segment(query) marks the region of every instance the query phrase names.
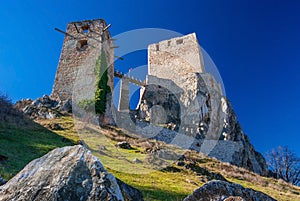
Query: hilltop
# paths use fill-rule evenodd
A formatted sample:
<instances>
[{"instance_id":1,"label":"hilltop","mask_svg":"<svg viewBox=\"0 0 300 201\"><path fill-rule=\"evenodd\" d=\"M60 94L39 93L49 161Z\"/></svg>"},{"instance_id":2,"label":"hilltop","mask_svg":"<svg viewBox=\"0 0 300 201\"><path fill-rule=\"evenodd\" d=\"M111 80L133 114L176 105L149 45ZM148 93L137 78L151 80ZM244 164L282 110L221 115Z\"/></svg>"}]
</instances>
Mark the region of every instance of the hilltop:
<instances>
[{"instance_id":1,"label":"hilltop","mask_svg":"<svg viewBox=\"0 0 300 201\"><path fill-rule=\"evenodd\" d=\"M203 185L207 182L215 179L233 182L249 188L263 192L278 200L296 200L300 199L300 188L291 185L281 180L264 177L249 171L243 168L237 167L228 163L223 163L217 160L196 152L186 150L184 157L162 169L149 172L148 174L139 174L127 173L126 168L131 169L139 166L139 163L133 163L132 161L137 158L142 160L145 156L148 148L146 143L133 138L126 130L111 126L104 128L83 122L82 126L89 129L89 138L85 138L93 141L86 141L95 156L97 156L104 165L107 170L126 183L142 191L145 200L181 200L199 187ZM74 126L74 120L70 114L64 114L59 117L48 119L35 119L34 121L16 111L15 115L19 115L19 120L15 121L11 117L9 121L1 121L0 126L0 133L1 137L0 148L0 155L7 158L1 161L0 177L9 180L29 162L34 159L40 157L56 147L82 143L79 138L78 131ZM131 149L123 149L119 148L117 153L112 151L116 149L106 148L113 157L108 157L101 153L104 149L98 146L102 142L97 142L93 136L95 132L105 135L112 145L116 145L119 142L125 141L131 144ZM124 161L120 160L118 151L128 159L132 159L124 166ZM154 148L162 144L154 140L148 142L154 144ZM116 170L120 161L122 164L123 171ZM9 110L13 111L12 106ZM12 115L6 115L7 118Z\"/></svg>"},{"instance_id":2,"label":"hilltop","mask_svg":"<svg viewBox=\"0 0 300 201\"><path fill-rule=\"evenodd\" d=\"M69 22L66 32L56 29L65 35L64 42L51 95L46 95L35 100L20 100L13 106L5 96L0 96L0 183L5 185L0 187L0 198L6 200L38 199L87 200L144 200L175 200L195 201L202 200L262 200L266 201L281 200L299 200L300 189L283 181L266 177L270 174L264 156L256 151L249 138L243 131L229 100L225 94L221 79L214 73L207 71L201 49L195 33L173 38L148 45L148 66L146 79L142 81L114 69L114 45L106 23L103 19ZM138 85L140 95L136 109L131 109L130 84ZM114 96L115 78L120 79L119 106L114 105Z\"/></svg>"}]
</instances>

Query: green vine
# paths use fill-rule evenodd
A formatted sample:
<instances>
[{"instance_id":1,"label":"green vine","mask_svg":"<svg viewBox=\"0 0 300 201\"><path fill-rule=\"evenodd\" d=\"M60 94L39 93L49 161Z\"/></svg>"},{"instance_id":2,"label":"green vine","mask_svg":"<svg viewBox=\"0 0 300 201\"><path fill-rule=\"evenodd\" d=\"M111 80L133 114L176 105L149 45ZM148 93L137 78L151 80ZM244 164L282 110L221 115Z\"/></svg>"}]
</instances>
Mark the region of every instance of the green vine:
<instances>
[{"instance_id":1,"label":"green vine","mask_svg":"<svg viewBox=\"0 0 300 201\"><path fill-rule=\"evenodd\" d=\"M77 105L86 111L92 112L95 107L95 109L96 114L104 114L106 109L106 105L107 97L106 99L107 94L111 92L110 88L107 84L108 80L107 63L104 50L102 50L100 55L96 61L94 72L96 77L95 82L95 94L94 99L87 99L81 100Z\"/></svg>"},{"instance_id":2,"label":"green vine","mask_svg":"<svg viewBox=\"0 0 300 201\"><path fill-rule=\"evenodd\" d=\"M108 81L108 74L107 70L108 65L106 59L105 53L103 49L102 49L101 53L96 62L95 70L96 80L95 100L95 110L97 114L104 114L106 109L106 98L107 94L111 92L111 90L109 86L107 85Z\"/></svg>"}]
</instances>

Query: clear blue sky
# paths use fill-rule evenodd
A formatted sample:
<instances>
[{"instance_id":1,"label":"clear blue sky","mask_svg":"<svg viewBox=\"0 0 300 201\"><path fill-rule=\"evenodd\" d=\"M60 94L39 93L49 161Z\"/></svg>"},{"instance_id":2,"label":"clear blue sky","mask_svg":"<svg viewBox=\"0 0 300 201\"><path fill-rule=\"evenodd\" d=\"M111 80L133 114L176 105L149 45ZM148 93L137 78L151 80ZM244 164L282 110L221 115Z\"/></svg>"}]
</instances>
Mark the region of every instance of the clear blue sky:
<instances>
[{"instance_id":1,"label":"clear blue sky","mask_svg":"<svg viewBox=\"0 0 300 201\"><path fill-rule=\"evenodd\" d=\"M214 1L210 0L178 1L121 1L87 0L83 1L67 0L62 1L58 0L44 1L32 0L28 1L0 1L0 90L9 95L14 101L23 98L34 98L51 93L52 86L64 36L54 31L54 27L65 29L67 22L86 19L103 18L113 25L110 29L112 36L132 29L152 27L170 29L184 34L196 32L201 45L209 54L219 69L225 85L227 95L231 101L243 128L258 151L264 153L268 150L279 145L287 145L300 156L300 109L299 105L300 93L299 85L300 79L300 1L239 1Z\"/></svg>"}]
</instances>

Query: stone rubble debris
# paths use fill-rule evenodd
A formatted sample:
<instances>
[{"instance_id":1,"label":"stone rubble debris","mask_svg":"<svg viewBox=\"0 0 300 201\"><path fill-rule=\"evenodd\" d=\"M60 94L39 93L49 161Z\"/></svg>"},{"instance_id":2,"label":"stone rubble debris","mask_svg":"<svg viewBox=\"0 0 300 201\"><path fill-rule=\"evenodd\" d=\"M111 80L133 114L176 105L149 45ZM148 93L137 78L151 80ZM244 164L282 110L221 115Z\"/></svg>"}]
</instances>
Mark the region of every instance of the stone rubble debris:
<instances>
[{"instance_id":1,"label":"stone rubble debris","mask_svg":"<svg viewBox=\"0 0 300 201\"><path fill-rule=\"evenodd\" d=\"M21 111L32 119L52 119L57 117L62 116L62 113L71 113L72 111L72 102L71 100L59 101L51 99L48 95L44 95L40 98L38 98L34 100L28 99L24 99L16 102L14 106L14 107L20 111Z\"/></svg>"}]
</instances>

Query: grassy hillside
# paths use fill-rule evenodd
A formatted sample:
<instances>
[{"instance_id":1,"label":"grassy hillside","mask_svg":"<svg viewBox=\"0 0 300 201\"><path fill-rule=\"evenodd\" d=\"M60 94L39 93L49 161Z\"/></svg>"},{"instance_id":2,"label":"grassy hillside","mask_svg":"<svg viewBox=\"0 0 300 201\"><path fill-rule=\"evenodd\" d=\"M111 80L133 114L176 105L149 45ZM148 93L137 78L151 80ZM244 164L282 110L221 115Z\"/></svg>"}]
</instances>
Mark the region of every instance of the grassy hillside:
<instances>
[{"instance_id":1,"label":"grassy hillside","mask_svg":"<svg viewBox=\"0 0 300 201\"><path fill-rule=\"evenodd\" d=\"M51 131L36 123L32 122L25 125L20 126L16 124L0 122L0 155L3 156L4 160L0 161L0 177L3 177L5 179L9 179L22 169L27 163L34 159L42 156L54 148L61 147L74 144L73 139L71 135L66 138L56 133Z\"/></svg>"},{"instance_id":2,"label":"grassy hillside","mask_svg":"<svg viewBox=\"0 0 300 201\"><path fill-rule=\"evenodd\" d=\"M279 200L300 200L300 188L291 185L281 180L277 180L270 178L261 177L244 169L240 168L191 152L186 153L185 166L180 166L173 164L169 167L164 169L150 172L146 174L140 174L126 173L134 168L138 168L140 172L148 167L142 164L132 163L132 158L137 158L141 160L145 159L145 148L136 139L128 137L125 131L112 127L104 129L85 124L77 125L77 129L81 130L79 137L75 128L71 117L65 116L51 120L39 120L26 125L20 125L12 123L0 123L0 155L7 156L6 160L0 162L0 177L7 179L11 178L29 162L33 159L41 156L55 148L77 143L80 138L83 138L95 155L99 157L108 170L125 182L141 190L146 200L181 200L196 189L208 181L223 176L226 180L240 184L263 192ZM128 140L132 145L132 149L118 149L116 153L114 145L118 142L116 141ZM100 146L105 142L105 149ZM104 137L99 134L101 133L110 138Z\"/></svg>"}]
</instances>

